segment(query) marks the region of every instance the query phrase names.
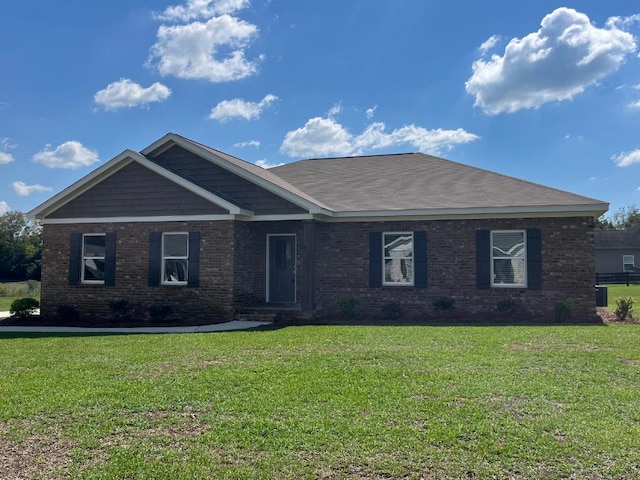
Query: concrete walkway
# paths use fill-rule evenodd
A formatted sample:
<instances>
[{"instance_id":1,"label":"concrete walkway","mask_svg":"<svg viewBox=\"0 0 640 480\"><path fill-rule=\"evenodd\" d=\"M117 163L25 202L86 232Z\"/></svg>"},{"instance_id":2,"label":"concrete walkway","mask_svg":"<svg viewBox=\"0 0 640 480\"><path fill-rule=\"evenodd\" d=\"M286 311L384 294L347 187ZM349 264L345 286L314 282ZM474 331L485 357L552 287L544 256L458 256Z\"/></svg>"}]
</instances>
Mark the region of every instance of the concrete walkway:
<instances>
[{"instance_id":1,"label":"concrete walkway","mask_svg":"<svg viewBox=\"0 0 640 480\"><path fill-rule=\"evenodd\" d=\"M177 327L142 327L120 328L107 328L73 327L63 326L59 327L45 326L9 326L3 327L0 321L0 334L4 332L45 333L195 333L225 331L242 330L261 326L270 325L271 322L237 321L233 321L219 324ZM10 312L0 312L0 320L10 317Z\"/></svg>"}]
</instances>

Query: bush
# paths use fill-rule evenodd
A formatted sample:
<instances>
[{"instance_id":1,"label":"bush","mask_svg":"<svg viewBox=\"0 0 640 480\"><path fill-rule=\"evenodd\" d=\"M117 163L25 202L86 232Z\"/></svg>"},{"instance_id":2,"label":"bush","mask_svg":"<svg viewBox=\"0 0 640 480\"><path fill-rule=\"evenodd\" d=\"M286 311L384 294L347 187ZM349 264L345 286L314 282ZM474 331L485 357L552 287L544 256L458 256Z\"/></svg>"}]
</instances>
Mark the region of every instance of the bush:
<instances>
[{"instance_id":1,"label":"bush","mask_svg":"<svg viewBox=\"0 0 640 480\"><path fill-rule=\"evenodd\" d=\"M632 318L634 301L633 297L622 297L616 299L616 308L614 313L619 321L623 321L627 318Z\"/></svg>"},{"instance_id":2,"label":"bush","mask_svg":"<svg viewBox=\"0 0 640 480\"><path fill-rule=\"evenodd\" d=\"M444 296L436 298L431 302L436 311L442 313L446 312L450 312L454 310L456 301L455 299L451 297Z\"/></svg>"},{"instance_id":3,"label":"bush","mask_svg":"<svg viewBox=\"0 0 640 480\"><path fill-rule=\"evenodd\" d=\"M157 323L163 323L168 321L171 314L173 314L173 309L170 305L162 304L154 304L149 306L148 311L149 317L152 322Z\"/></svg>"},{"instance_id":4,"label":"bush","mask_svg":"<svg viewBox=\"0 0 640 480\"><path fill-rule=\"evenodd\" d=\"M516 313L518 306L516 302L510 299L505 299L497 302L497 309L500 314L506 316L510 316Z\"/></svg>"},{"instance_id":5,"label":"bush","mask_svg":"<svg viewBox=\"0 0 640 480\"><path fill-rule=\"evenodd\" d=\"M343 298L339 301L340 316L344 319L352 319L358 316L360 312L360 308L361 302L359 297L355 296L351 296Z\"/></svg>"},{"instance_id":6,"label":"bush","mask_svg":"<svg viewBox=\"0 0 640 480\"><path fill-rule=\"evenodd\" d=\"M568 300L562 300L564 301L559 301L555 304L554 309L554 313L556 321L567 321L572 317L573 313L573 303Z\"/></svg>"},{"instance_id":7,"label":"bush","mask_svg":"<svg viewBox=\"0 0 640 480\"><path fill-rule=\"evenodd\" d=\"M122 299L117 300L112 300L108 302L108 306L111 311L113 315L114 320L119 321L127 321L131 319L131 313L134 306L128 300Z\"/></svg>"},{"instance_id":8,"label":"bush","mask_svg":"<svg viewBox=\"0 0 640 480\"><path fill-rule=\"evenodd\" d=\"M391 303L385 304L382 307L383 317L388 320L396 320L400 319L405 315L400 304L395 302Z\"/></svg>"},{"instance_id":9,"label":"bush","mask_svg":"<svg viewBox=\"0 0 640 480\"><path fill-rule=\"evenodd\" d=\"M66 320L78 321L80 317L80 312L77 306L70 304L61 304L56 307L56 312L59 318Z\"/></svg>"},{"instance_id":10,"label":"bush","mask_svg":"<svg viewBox=\"0 0 640 480\"><path fill-rule=\"evenodd\" d=\"M24 318L32 316L39 307L40 305L39 301L33 298L29 297L22 297L24 298L19 298L13 301L10 308L10 312L12 316L19 318Z\"/></svg>"}]
</instances>

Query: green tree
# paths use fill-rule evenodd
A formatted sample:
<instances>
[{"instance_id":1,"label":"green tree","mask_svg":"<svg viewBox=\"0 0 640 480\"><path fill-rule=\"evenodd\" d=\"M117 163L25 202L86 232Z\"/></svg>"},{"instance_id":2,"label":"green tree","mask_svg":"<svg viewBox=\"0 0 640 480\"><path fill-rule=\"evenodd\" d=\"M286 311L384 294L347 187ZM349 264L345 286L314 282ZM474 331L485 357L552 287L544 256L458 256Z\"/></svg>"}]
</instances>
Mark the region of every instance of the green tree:
<instances>
[{"instance_id":1,"label":"green tree","mask_svg":"<svg viewBox=\"0 0 640 480\"><path fill-rule=\"evenodd\" d=\"M6 278L23 280L28 279L39 279L42 253L42 229L40 225L29 220L23 212L11 211L0 216L0 278Z\"/></svg>"},{"instance_id":2,"label":"green tree","mask_svg":"<svg viewBox=\"0 0 640 480\"><path fill-rule=\"evenodd\" d=\"M628 207L623 207L608 217L602 216L598 219L596 227L605 230L618 230L627 229L640 224L640 210L637 206L633 205Z\"/></svg>"}]
</instances>

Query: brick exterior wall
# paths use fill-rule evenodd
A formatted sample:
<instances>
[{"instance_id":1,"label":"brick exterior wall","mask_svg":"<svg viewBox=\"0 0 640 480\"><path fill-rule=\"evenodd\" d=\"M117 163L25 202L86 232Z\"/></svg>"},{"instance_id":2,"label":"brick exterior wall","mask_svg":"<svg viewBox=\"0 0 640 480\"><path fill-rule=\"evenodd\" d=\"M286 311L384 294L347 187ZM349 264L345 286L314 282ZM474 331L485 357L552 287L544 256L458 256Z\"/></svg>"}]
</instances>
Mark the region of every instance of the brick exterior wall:
<instances>
[{"instance_id":1,"label":"brick exterior wall","mask_svg":"<svg viewBox=\"0 0 640 480\"><path fill-rule=\"evenodd\" d=\"M499 300L512 300L518 304L521 311L537 316L552 316L555 302L567 299L574 303L574 315L583 319L595 315L594 263L593 236L591 232L592 218L577 218L504 219L488 220L452 220L397 222L319 223L317 231L315 302L318 311L337 311L339 299L349 296L358 296L367 314L380 316L383 304L397 302L408 315L419 318L436 314L431 300L444 296L456 298L456 309L472 313L484 313L495 312ZM540 228L542 236L542 290L531 290L516 288L493 288L479 291L476 286L476 259L475 234L478 229L503 230ZM428 289L399 286L387 286L369 289L368 251L369 232L391 232L396 231L427 231Z\"/></svg>"},{"instance_id":2,"label":"brick exterior wall","mask_svg":"<svg viewBox=\"0 0 640 480\"><path fill-rule=\"evenodd\" d=\"M495 312L498 301L509 299L517 303L522 311L538 316L552 316L556 301L567 299L573 302L575 317L591 317L595 314L594 251L590 217L566 218L329 223L316 222L314 229L304 230L302 221L272 222L192 222L65 225L45 224L42 278L42 315L55 316L57 305L76 304L83 315L110 315L108 301L116 299L126 299L136 303L144 310L154 303L170 305L184 317L213 322L228 320L247 307L266 302L266 239L268 234L289 233L296 235L297 249L297 303L311 305L309 297L312 293L317 313L337 313L339 300L348 296L359 296L365 313L380 317L382 305L396 301L409 316L423 318L434 314L432 299L443 296L455 297L457 310L473 313ZM475 233L478 229L503 230L538 228L542 234L542 290L507 288L477 289ZM427 231L428 289L401 286L369 288L369 232ZM200 270L200 286L196 288L177 286L148 287L148 234L155 231L172 232L200 231L201 235ZM69 241L71 232L102 233L109 231L116 232L116 286L88 285L68 285ZM315 231L315 270L313 290L302 283L314 270L304 263L309 256L309 239L304 237L305 232Z\"/></svg>"},{"instance_id":3,"label":"brick exterior wall","mask_svg":"<svg viewBox=\"0 0 640 480\"><path fill-rule=\"evenodd\" d=\"M58 225L48 224L44 226L41 309L42 316L55 317L59 304L76 305L83 317L108 316L112 313L107 302L124 298L138 305L137 316L145 315L150 305L158 304L171 306L181 317L214 322L231 319L233 315L233 272L235 256L235 221L216 222L126 223L108 224ZM162 285L158 287L148 287L148 276L149 232L184 232L197 231L201 232L200 273L200 288ZM116 271L115 286L91 285L69 285L68 277L69 265L70 233L74 232L89 233L103 233L108 231L116 233Z\"/></svg>"}]
</instances>

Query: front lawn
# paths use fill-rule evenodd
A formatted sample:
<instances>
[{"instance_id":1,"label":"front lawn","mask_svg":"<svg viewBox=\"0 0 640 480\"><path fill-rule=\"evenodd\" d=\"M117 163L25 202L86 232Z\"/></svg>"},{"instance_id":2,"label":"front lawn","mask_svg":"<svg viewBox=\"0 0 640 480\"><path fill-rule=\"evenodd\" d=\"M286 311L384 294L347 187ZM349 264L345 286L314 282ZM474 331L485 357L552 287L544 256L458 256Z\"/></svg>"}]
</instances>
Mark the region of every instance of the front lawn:
<instances>
[{"instance_id":1,"label":"front lawn","mask_svg":"<svg viewBox=\"0 0 640 480\"><path fill-rule=\"evenodd\" d=\"M640 328L637 324L608 326L446 327L315 326L209 334L74 336L38 337L4 333L0 340L0 478L165 479L251 478L262 479L466 478L483 479L640 478Z\"/></svg>"},{"instance_id":2,"label":"front lawn","mask_svg":"<svg viewBox=\"0 0 640 480\"><path fill-rule=\"evenodd\" d=\"M634 299L635 315L637 316L640 311L640 285L636 284L631 284L628 286L624 284L611 284L607 285L608 303L608 307L612 312L616 307L616 299L623 297L630 297Z\"/></svg>"}]
</instances>

